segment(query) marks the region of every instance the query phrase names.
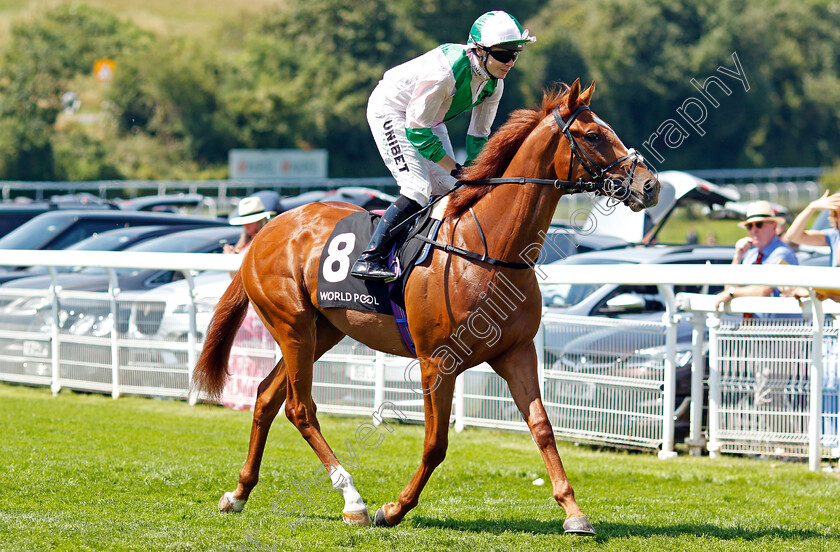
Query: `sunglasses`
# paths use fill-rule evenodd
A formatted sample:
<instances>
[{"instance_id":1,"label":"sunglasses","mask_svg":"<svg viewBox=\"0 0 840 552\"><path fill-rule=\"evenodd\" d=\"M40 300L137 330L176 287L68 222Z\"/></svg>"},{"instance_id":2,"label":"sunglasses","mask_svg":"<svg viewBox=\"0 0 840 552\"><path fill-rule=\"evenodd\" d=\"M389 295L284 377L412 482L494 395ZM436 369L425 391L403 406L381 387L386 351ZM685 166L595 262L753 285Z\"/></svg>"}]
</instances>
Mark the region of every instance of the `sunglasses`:
<instances>
[{"instance_id":1,"label":"sunglasses","mask_svg":"<svg viewBox=\"0 0 840 552\"><path fill-rule=\"evenodd\" d=\"M507 63L512 60L516 60L519 54L519 52L507 50L501 49L503 50L487 50L490 56L502 63Z\"/></svg>"},{"instance_id":2,"label":"sunglasses","mask_svg":"<svg viewBox=\"0 0 840 552\"><path fill-rule=\"evenodd\" d=\"M757 229L761 229L763 226L765 221L756 221L758 222L746 223L745 222L745 227L748 231L752 229L753 225Z\"/></svg>"}]
</instances>

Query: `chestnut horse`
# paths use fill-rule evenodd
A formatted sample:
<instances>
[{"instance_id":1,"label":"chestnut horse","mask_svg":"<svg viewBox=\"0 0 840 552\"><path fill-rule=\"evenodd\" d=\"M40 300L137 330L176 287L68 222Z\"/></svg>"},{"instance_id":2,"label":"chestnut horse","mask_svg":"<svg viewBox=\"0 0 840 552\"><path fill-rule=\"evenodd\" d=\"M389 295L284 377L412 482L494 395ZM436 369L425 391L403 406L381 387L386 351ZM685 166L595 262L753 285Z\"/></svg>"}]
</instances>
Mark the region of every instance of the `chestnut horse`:
<instances>
[{"instance_id":1,"label":"chestnut horse","mask_svg":"<svg viewBox=\"0 0 840 552\"><path fill-rule=\"evenodd\" d=\"M540 324L542 303L534 270L529 265L513 266L523 252L541 244L566 184L598 183L621 186L623 202L636 212L657 203L659 184L636 152L628 151L611 128L587 108L595 85L583 91L578 82L545 95L540 109L519 109L489 140L475 164L467 169L464 180L485 182L454 191L437 239L470 252L485 252L496 264L434 248L429 258L411 272L405 291L406 314L419 360L424 391L425 437L421 465L397 499L376 511L375 524L394 527L414 507L433 471L445 458L456 375L485 361L504 379L542 455L552 486L553 497L565 511L564 531L592 536L594 529L576 502L556 447L553 431L540 396L534 338ZM348 204L313 203L279 215L259 232L244 256L241 267L216 308L194 374L195 387L217 398L223 389L232 341L250 302L282 350L282 359L258 387L248 454L235 491L223 494L218 507L221 512L240 512L258 480L259 468L270 425L285 400L285 413L312 448L345 501L343 520L351 525L371 524L365 503L322 434L312 396L313 363L347 335L374 349L410 358L392 316L317 306L318 259L337 221L360 209ZM487 294L501 284L516 291L516 307L505 313ZM471 315L480 312L502 331L493 337L482 332ZM464 357L453 363L453 351Z\"/></svg>"}]
</instances>

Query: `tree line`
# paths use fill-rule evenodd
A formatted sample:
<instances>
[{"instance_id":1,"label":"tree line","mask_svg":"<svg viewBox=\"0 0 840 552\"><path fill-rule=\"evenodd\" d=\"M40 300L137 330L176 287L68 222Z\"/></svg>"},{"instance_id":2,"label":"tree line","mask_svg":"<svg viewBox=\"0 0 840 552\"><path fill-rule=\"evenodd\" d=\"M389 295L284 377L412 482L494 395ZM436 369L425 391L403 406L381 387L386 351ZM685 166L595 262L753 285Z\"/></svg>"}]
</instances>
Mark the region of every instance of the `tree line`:
<instances>
[{"instance_id":1,"label":"tree line","mask_svg":"<svg viewBox=\"0 0 840 552\"><path fill-rule=\"evenodd\" d=\"M331 177L378 176L386 174L367 127L365 113L367 97L385 70L444 42L465 42L472 21L489 8L487 3L470 0L457 3L434 0L291 0L283 7L223 22L208 36L159 36L107 11L75 3L56 7L31 20L14 23L0 57L0 180L52 180L225 178L230 148L323 148L329 151ZM544 91L561 82L597 82L592 108L615 128L626 144L639 150L660 169L680 169L833 165L840 143L840 7L830 0L730 0L525 0L496 2L491 8L509 10L539 39L521 56L508 78L496 127L515 109L538 104ZM101 106L91 119L63 115L61 96L70 89L98 98ZM103 57L115 60L114 80L99 89L91 74L94 62ZM455 148L463 145L467 117L449 125Z\"/></svg>"}]
</instances>

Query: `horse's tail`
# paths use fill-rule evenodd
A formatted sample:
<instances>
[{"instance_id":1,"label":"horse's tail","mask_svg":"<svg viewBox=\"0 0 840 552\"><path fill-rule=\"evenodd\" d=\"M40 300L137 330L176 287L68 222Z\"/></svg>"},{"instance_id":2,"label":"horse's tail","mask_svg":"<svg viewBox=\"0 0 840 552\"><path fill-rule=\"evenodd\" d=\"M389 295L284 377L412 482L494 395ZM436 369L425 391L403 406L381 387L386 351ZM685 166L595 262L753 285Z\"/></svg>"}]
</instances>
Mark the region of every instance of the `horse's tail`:
<instances>
[{"instance_id":1,"label":"horse's tail","mask_svg":"<svg viewBox=\"0 0 840 552\"><path fill-rule=\"evenodd\" d=\"M209 325L202 350L193 373L192 391L205 391L212 400L218 400L221 396L228 373L227 368L228 361L235 336L245 317L249 303L249 299L244 289L239 271L236 272L230 285L220 299Z\"/></svg>"}]
</instances>

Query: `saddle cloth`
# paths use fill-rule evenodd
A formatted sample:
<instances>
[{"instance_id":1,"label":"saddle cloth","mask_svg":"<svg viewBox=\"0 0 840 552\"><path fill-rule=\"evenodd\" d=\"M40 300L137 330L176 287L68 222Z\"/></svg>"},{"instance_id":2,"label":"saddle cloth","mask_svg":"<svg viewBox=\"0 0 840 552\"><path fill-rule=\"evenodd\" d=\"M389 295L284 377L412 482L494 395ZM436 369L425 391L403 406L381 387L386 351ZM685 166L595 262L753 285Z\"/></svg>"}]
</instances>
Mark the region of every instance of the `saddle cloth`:
<instances>
[{"instance_id":1,"label":"saddle cloth","mask_svg":"<svg viewBox=\"0 0 840 552\"><path fill-rule=\"evenodd\" d=\"M367 212L352 213L338 222L324 246L319 263L318 285L316 295L319 308L343 308L360 311L371 311L395 317L407 346L413 353L413 342L409 346L410 336L405 319L403 295L405 284L413 267L423 262L428 255L431 245L411 237L421 233L434 241L441 222L432 216L439 216L441 209L435 209L434 214L428 210L402 238L398 239L392 248L389 258L392 267L398 274L398 279L390 283L363 280L350 275L350 268L367 246L380 217Z\"/></svg>"}]
</instances>

